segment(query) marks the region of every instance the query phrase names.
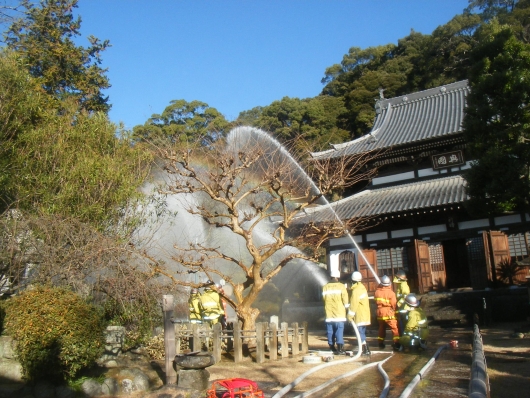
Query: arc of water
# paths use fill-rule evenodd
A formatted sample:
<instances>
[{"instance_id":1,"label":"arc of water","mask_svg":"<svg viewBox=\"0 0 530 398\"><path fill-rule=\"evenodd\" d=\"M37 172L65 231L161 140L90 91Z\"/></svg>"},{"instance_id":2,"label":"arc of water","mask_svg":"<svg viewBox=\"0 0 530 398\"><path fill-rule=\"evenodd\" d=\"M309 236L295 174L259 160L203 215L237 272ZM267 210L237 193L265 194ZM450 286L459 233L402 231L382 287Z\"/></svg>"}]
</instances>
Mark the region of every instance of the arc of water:
<instances>
[{"instance_id":1,"label":"arc of water","mask_svg":"<svg viewBox=\"0 0 530 398\"><path fill-rule=\"evenodd\" d=\"M232 142L233 143L236 137L243 138L243 134L247 134L247 137L252 134L256 134L258 137L266 139L270 143L274 145L280 152L286 156L289 160L298 170L317 194L320 194L322 199L327 207L333 214L335 218L345 230L345 225L327 199L301 166L283 146L281 143L264 131L256 128L243 126L235 128L230 132L227 138L227 142ZM355 246L371 272L378 284L380 284L380 279L372 267L370 263L361 249L348 231L346 233L348 237Z\"/></svg>"}]
</instances>

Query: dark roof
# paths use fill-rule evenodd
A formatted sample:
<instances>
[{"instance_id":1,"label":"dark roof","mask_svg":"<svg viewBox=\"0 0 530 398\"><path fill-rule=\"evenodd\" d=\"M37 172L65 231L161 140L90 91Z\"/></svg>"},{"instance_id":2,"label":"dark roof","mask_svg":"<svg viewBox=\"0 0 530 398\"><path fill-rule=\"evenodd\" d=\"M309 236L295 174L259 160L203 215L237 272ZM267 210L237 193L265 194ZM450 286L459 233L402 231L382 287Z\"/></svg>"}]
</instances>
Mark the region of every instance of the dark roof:
<instances>
[{"instance_id":1,"label":"dark roof","mask_svg":"<svg viewBox=\"0 0 530 398\"><path fill-rule=\"evenodd\" d=\"M466 99L469 90L468 81L464 80L419 92L389 99L381 99L377 101L376 106L377 115L371 132L357 139L345 143L332 145L333 149L311 154L315 158L321 158L338 157L366 152L374 150L392 149L404 145L423 143L427 141L457 135L462 132L462 124Z\"/></svg>"},{"instance_id":2,"label":"dark roof","mask_svg":"<svg viewBox=\"0 0 530 398\"><path fill-rule=\"evenodd\" d=\"M363 217L370 217L394 213L406 212L446 205L460 204L468 199L465 189L465 181L461 175L452 176L388 187L367 189L359 193L331 204L330 206L341 220ZM303 219L317 222L335 219L335 217L328 206L320 206L312 209L307 209Z\"/></svg>"}]
</instances>

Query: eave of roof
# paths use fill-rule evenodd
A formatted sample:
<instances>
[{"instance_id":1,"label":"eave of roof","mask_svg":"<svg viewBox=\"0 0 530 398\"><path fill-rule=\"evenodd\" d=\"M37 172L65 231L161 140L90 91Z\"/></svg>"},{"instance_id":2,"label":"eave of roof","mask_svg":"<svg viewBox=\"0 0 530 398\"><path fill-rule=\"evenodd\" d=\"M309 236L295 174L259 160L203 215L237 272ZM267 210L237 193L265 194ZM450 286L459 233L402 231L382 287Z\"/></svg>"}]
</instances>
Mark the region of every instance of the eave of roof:
<instances>
[{"instance_id":1,"label":"eave of roof","mask_svg":"<svg viewBox=\"0 0 530 398\"><path fill-rule=\"evenodd\" d=\"M316 208L306 210L306 214L302 217L305 221L324 222L336 219L345 220L364 217L373 217L388 214L412 211L446 205L461 204L469 198L465 191L465 179L460 175L432 179L383 188L377 188L367 189L349 197L333 203L328 206L320 206Z\"/></svg>"},{"instance_id":2,"label":"eave of roof","mask_svg":"<svg viewBox=\"0 0 530 398\"><path fill-rule=\"evenodd\" d=\"M442 138L461 133L467 94L469 90L468 81L464 80L446 85L390 99L382 99L377 102L380 112L376 117L372 132L350 142L333 145L333 149L311 154L313 158L332 158L358 154L373 151L391 149L395 152L401 146L417 143L424 144L430 140Z\"/></svg>"}]
</instances>

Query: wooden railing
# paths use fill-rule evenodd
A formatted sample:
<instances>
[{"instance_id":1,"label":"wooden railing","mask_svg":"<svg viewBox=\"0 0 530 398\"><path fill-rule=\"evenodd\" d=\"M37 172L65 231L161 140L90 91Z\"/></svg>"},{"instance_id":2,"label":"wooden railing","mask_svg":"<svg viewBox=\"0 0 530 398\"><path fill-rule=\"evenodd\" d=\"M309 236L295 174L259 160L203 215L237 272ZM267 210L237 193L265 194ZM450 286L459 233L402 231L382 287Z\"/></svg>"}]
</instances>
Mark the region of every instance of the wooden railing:
<instances>
[{"instance_id":1,"label":"wooden railing","mask_svg":"<svg viewBox=\"0 0 530 398\"><path fill-rule=\"evenodd\" d=\"M215 324L212 329L206 325L179 323L174 325L175 341L175 354L181 353L182 341L188 342L186 347L193 351L199 351L207 346L217 362L221 360L223 347L228 352L233 352L234 362L241 362L243 358L244 345L252 342L255 347L255 359L257 363L265 362L267 353L270 360L278 360L278 353L282 359L291 356L295 356L308 351L308 342L307 321L300 326L297 322L292 324L282 323L279 328L275 323L257 323L255 330L242 330L239 324L234 325L232 329L222 329L221 324Z\"/></svg>"},{"instance_id":2,"label":"wooden railing","mask_svg":"<svg viewBox=\"0 0 530 398\"><path fill-rule=\"evenodd\" d=\"M208 325L194 324L183 322L176 323L173 319L173 296L165 295L163 300L164 322L164 333L166 377L167 384L176 384L176 374L173 364L174 356L182 352L186 342L186 348L192 351L200 351L205 347L213 353L216 363L222 360L223 341L226 351L232 352L235 363L243 361L245 345L247 348L249 343L255 344L255 362L260 363L265 362L267 353L270 360L278 360L278 353L281 359L299 355L308 352L308 327L305 321L301 326L297 323L292 323L290 327L287 323L282 323L278 326L274 323L257 323L255 330L242 330L238 323L234 324L232 329L222 329L221 324L216 324L211 329Z\"/></svg>"}]
</instances>

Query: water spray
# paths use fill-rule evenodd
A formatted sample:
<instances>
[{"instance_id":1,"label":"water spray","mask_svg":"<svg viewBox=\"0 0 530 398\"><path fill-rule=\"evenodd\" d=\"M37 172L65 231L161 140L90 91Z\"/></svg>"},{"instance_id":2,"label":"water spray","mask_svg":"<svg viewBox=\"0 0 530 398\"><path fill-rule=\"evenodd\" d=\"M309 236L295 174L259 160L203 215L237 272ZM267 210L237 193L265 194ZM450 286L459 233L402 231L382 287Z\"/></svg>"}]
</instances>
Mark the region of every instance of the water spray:
<instances>
[{"instance_id":1,"label":"water spray","mask_svg":"<svg viewBox=\"0 0 530 398\"><path fill-rule=\"evenodd\" d=\"M320 195L324 203L333 214L336 219L344 229L346 229L344 224L325 196L320 191L314 182L307 174L300 165L284 147L281 143L264 131L256 128L248 127L239 127L231 130L227 138L227 143L235 143L236 137L241 141L244 139L249 140L251 135L254 134L258 137L264 138L285 156L286 156L304 178L310 185L317 195ZM380 284L380 279L361 249L348 231L347 230L346 235L355 246L371 272L378 284Z\"/></svg>"}]
</instances>

